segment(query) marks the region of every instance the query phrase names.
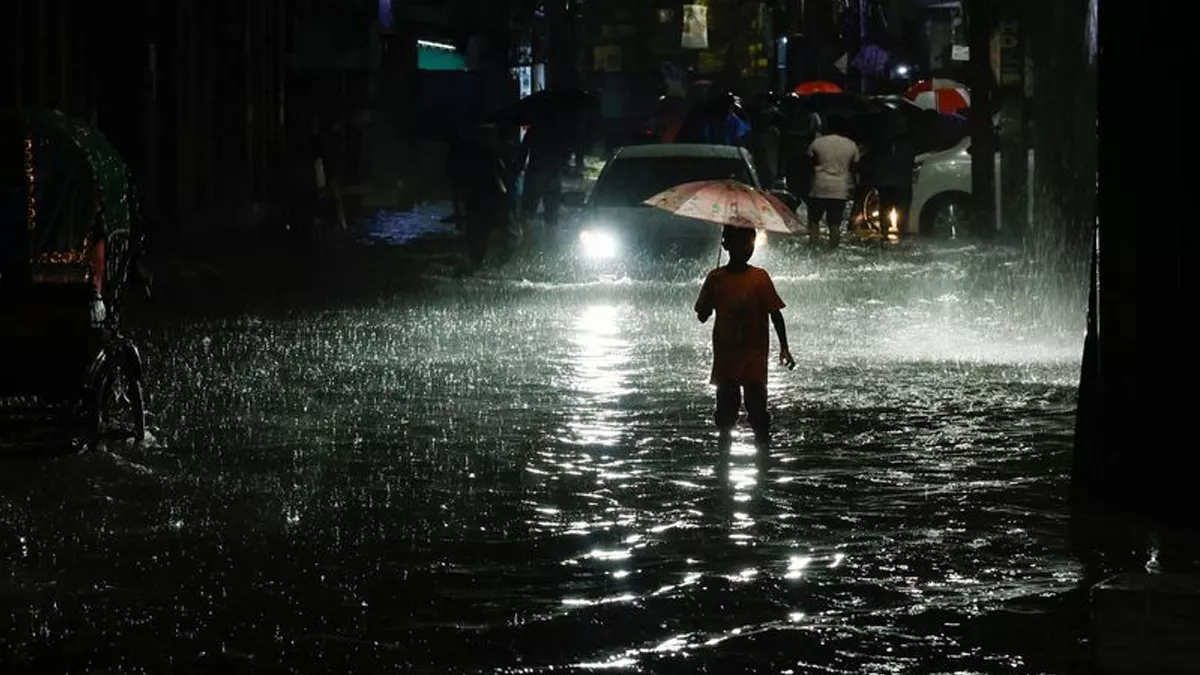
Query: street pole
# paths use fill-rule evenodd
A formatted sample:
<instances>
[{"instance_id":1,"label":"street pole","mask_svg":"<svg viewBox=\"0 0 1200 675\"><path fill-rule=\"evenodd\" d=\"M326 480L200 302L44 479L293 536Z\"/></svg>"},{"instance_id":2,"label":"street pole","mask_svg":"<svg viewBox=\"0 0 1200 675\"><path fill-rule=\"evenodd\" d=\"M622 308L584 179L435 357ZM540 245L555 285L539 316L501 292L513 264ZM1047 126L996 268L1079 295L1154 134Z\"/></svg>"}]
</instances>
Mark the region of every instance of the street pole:
<instances>
[{"instance_id":1,"label":"street pole","mask_svg":"<svg viewBox=\"0 0 1200 675\"><path fill-rule=\"evenodd\" d=\"M549 23L550 58L550 74L548 87L561 88L575 85L571 32L571 23L568 6L569 0L553 0L546 3Z\"/></svg>"},{"instance_id":2,"label":"street pole","mask_svg":"<svg viewBox=\"0 0 1200 675\"><path fill-rule=\"evenodd\" d=\"M849 64L854 62L854 57L860 53L864 46L862 38L861 23L862 4L860 0L852 0L847 7L846 15L842 19L843 25L842 29L845 36L845 49L847 61L846 79L847 89L852 89L851 83L856 79L851 76L852 68ZM862 93L861 88L861 75L857 83L860 88L858 93Z\"/></svg>"},{"instance_id":3,"label":"street pole","mask_svg":"<svg viewBox=\"0 0 1200 675\"><path fill-rule=\"evenodd\" d=\"M69 38L70 34L68 30L68 19L70 3L66 0L59 0L57 16L59 61L58 62L58 85L57 107L66 111L75 112L71 104L70 95L68 84L70 79L69 74L71 69L73 52Z\"/></svg>"},{"instance_id":4,"label":"street pole","mask_svg":"<svg viewBox=\"0 0 1200 675\"><path fill-rule=\"evenodd\" d=\"M242 39L243 98L242 102L243 118L242 156L244 176L243 190L239 196L247 206L255 200L255 154L254 149L255 137L254 128L256 113L255 106L256 94L255 87L256 83L255 72L253 29L253 3L245 3L241 19Z\"/></svg>"},{"instance_id":5,"label":"street pole","mask_svg":"<svg viewBox=\"0 0 1200 675\"><path fill-rule=\"evenodd\" d=\"M174 98L175 118L173 131L176 139L174 214L184 213L190 210L192 202L191 188L195 182L189 171L192 167L194 147L190 142L192 135L191 124L194 118L190 111L195 96L189 96L195 83L194 57L196 41L194 30L189 33L189 18L194 20L195 8L191 2L179 2L174 9L175 48L172 69L174 76Z\"/></svg>"},{"instance_id":6,"label":"street pole","mask_svg":"<svg viewBox=\"0 0 1200 675\"><path fill-rule=\"evenodd\" d=\"M157 227L160 221L158 211L159 203L159 182L158 178L159 164L158 131L158 76L157 31L153 28L146 46L146 75L148 79L145 100L145 112L144 129L146 149L146 178L145 182L146 192L144 200L145 212L152 227ZM157 17L152 15L149 22L152 26L157 21Z\"/></svg>"},{"instance_id":7,"label":"street pole","mask_svg":"<svg viewBox=\"0 0 1200 675\"><path fill-rule=\"evenodd\" d=\"M1023 236L1027 227L1027 199L1029 174L1026 114L1026 58L1030 34L1028 16L1024 7L1029 3L1023 1L1005 4L1003 15L997 18L995 39L998 43L998 71L997 104L1003 114L997 140L1001 159L999 181L1001 201L999 206L1000 224L1006 236Z\"/></svg>"},{"instance_id":8,"label":"street pole","mask_svg":"<svg viewBox=\"0 0 1200 675\"><path fill-rule=\"evenodd\" d=\"M23 37L23 20L24 0L16 0L15 5L11 8L15 16L13 24L11 37L13 50L13 104L17 107L21 107L23 95L22 91L24 42Z\"/></svg>"},{"instance_id":9,"label":"street pole","mask_svg":"<svg viewBox=\"0 0 1200 675\"><path fill-rule=\"evenodd\" d=\"M867 0L857 0L858 9L857 13L858 25L858 52L861 54L868 45L867 28ZM868 94L868 76L866 72L860 70L860 86L859 93L864 94Z\"/></svg>"},{"instance_id":10,"label":"street pole","mask_svg":"<svg viewBox=\"0 0 1200 675\"><path fill-rule=\"evenodd\" d=\"M968 14L968 37L970 50L969 73L970 106L968 122L971 141L970 149L972 174L973 226L977 233L987 236L996 232L995 180L995 144L992 118L993 114L992 94L995 87L990 58L990 41L994 19L994 14L991 0L970 0L966 7Z\"/></svg>"},{"instance_id":11,"label":"street pole","mask_svg":"<svg viewBox=\"0 0 1200 675\"><path fill-rule=\"evenodd\" d=\"M36 2L36 40L37 44L35 65L36 71L36 95L35 104L46 106L45 85L47 53L46 20L46 7L44 2Z\"/></svg>"},{"instance_id":12,"label":"street pole","mask_svg":"<svg viewBox=\"0 0 1200 675\"><path fill-rule=\"evenodd\" d=\"M776 5L776 15L778 22L775 27L778 80L778 90L781 94L787 91L790 78L792 57L792 49L799 46L790 45L791 35L795 33L798 19L803 14L804 0L797 2L785 0L779 0Z\"/></svg>"}]
</instances>

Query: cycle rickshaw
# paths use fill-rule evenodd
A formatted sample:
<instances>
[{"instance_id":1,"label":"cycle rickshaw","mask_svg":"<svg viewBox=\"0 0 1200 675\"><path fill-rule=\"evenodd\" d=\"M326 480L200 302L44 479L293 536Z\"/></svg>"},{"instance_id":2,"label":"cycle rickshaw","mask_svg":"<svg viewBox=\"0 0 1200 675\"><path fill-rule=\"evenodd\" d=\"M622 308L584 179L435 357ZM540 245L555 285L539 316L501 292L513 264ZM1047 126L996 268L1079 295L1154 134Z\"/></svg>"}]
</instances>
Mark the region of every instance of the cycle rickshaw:
<instances>
[{"instance_id":1,"label":"cycle rickshaw","mask_svg":"<svg viewBox=\"0 0 1200 675\"><path fill-rule=\"evenodd\" d=\"M65 434L71 445L88 447L118 438L140 443L145 431L141 359L135 343L122 331L121 311L131 283L131 259L137 247L137 208L126 164L102 134L85 124L53 110L26 108L0 112L0 436L22 437L38 427Z\"/></svg>"}]
</instances>

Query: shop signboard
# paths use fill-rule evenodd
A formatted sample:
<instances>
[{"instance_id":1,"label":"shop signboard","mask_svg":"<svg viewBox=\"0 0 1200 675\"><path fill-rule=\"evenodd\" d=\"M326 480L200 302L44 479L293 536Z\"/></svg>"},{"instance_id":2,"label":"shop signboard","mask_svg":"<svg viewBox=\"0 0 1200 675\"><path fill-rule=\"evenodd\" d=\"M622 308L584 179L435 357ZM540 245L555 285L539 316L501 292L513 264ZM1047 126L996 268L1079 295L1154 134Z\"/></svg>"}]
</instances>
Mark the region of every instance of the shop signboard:
<instances>
[{"instance_id":1,"label":"shop signboard","mask_svg":"<svg viewBox=\"0 0 1200 675\"><path fill-rule=\"evenodd\" d=\"M708 49L707 6L695 4L683 5L683 21L681 47L688 49Z\"/></svg>"}]
</instances>

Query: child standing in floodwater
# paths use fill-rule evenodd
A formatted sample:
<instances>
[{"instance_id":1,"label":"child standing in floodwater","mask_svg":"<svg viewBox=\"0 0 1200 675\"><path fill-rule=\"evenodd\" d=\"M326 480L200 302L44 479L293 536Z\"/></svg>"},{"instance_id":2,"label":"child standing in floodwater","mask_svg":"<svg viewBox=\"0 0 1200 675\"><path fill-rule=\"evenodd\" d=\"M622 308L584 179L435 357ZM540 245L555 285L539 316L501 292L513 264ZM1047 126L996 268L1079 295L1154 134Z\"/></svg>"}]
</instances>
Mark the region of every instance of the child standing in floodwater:
<instances>
[{"instance_id":1,"label":"child standing in floodwater","mask_svg":"<svg viewBox=\"0 0 1200 675\"><path fill-rule=\"evenodd\" d=\"M781 311L785 307L767 271L747 264L754 251L755 230L726 226L722 238L722 247L728 251L730 258L725 266L714 269L707 275L695 306L698 319L704 324L715 311L716 317L713 329L713 362L710 381L716 388L715 421L723 437L728 436L736 423L744 397L748 420L754 430L757 443L767 443L770 432L770 416L767 410L767 369L769 350L768 316L774 326L780 345L780 361L790 369L796 365L788 346L785 323Z\"/></svg>"}]
</instances>

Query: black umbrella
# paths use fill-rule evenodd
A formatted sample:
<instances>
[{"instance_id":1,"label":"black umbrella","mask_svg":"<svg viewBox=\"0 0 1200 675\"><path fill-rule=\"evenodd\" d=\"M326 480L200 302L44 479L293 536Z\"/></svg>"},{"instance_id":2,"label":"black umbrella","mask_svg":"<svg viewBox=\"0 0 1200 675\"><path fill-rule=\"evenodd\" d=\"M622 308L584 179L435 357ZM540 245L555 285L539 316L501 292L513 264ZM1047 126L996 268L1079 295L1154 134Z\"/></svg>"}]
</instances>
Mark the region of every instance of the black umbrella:
<instances>
[{"instance_id":1,"label":"black umbrella","mask_svg":"<svg viewBox=\"0 0 1200 675\"><path fill-rule=\"evenodd\" d=\"M783 114L790 131L794 133L811 133L814 118L819 119L823 126L828 127L831 118L840 118L843 133L860 142L864 142L874 121L879 115L879 110L867 99L857 94L845 93L820 92L801 96L791 95L784 98L782 106Z\"/></svg>"},{"instance_id":2,"label":"black umbrella","mask_svg":"<svg viewBox=\"0 0 1200 675\"><path fill-rule=\"evenodd\" d=\"M783 107L788 116L816 114L821 115L846 115L863 114L872 112L873 108L869 100L856 94L844 92L840 93L820 92L801 96L791 95L784 98Z\"/></svg>"},{"instance_id":3,"label":"black umbrella","mask_svg":"<svg viewBox=\"0 0 1200 675\"><path fill-rule=\"evenodd\" d=\"M585 121L599 111L599 99L591 93L580 89L568 87L564 88L550 88L536 92L522 99L499 115L504 121L523 126L532 126L540 124Z\"/></svg>"}]
</instances>

